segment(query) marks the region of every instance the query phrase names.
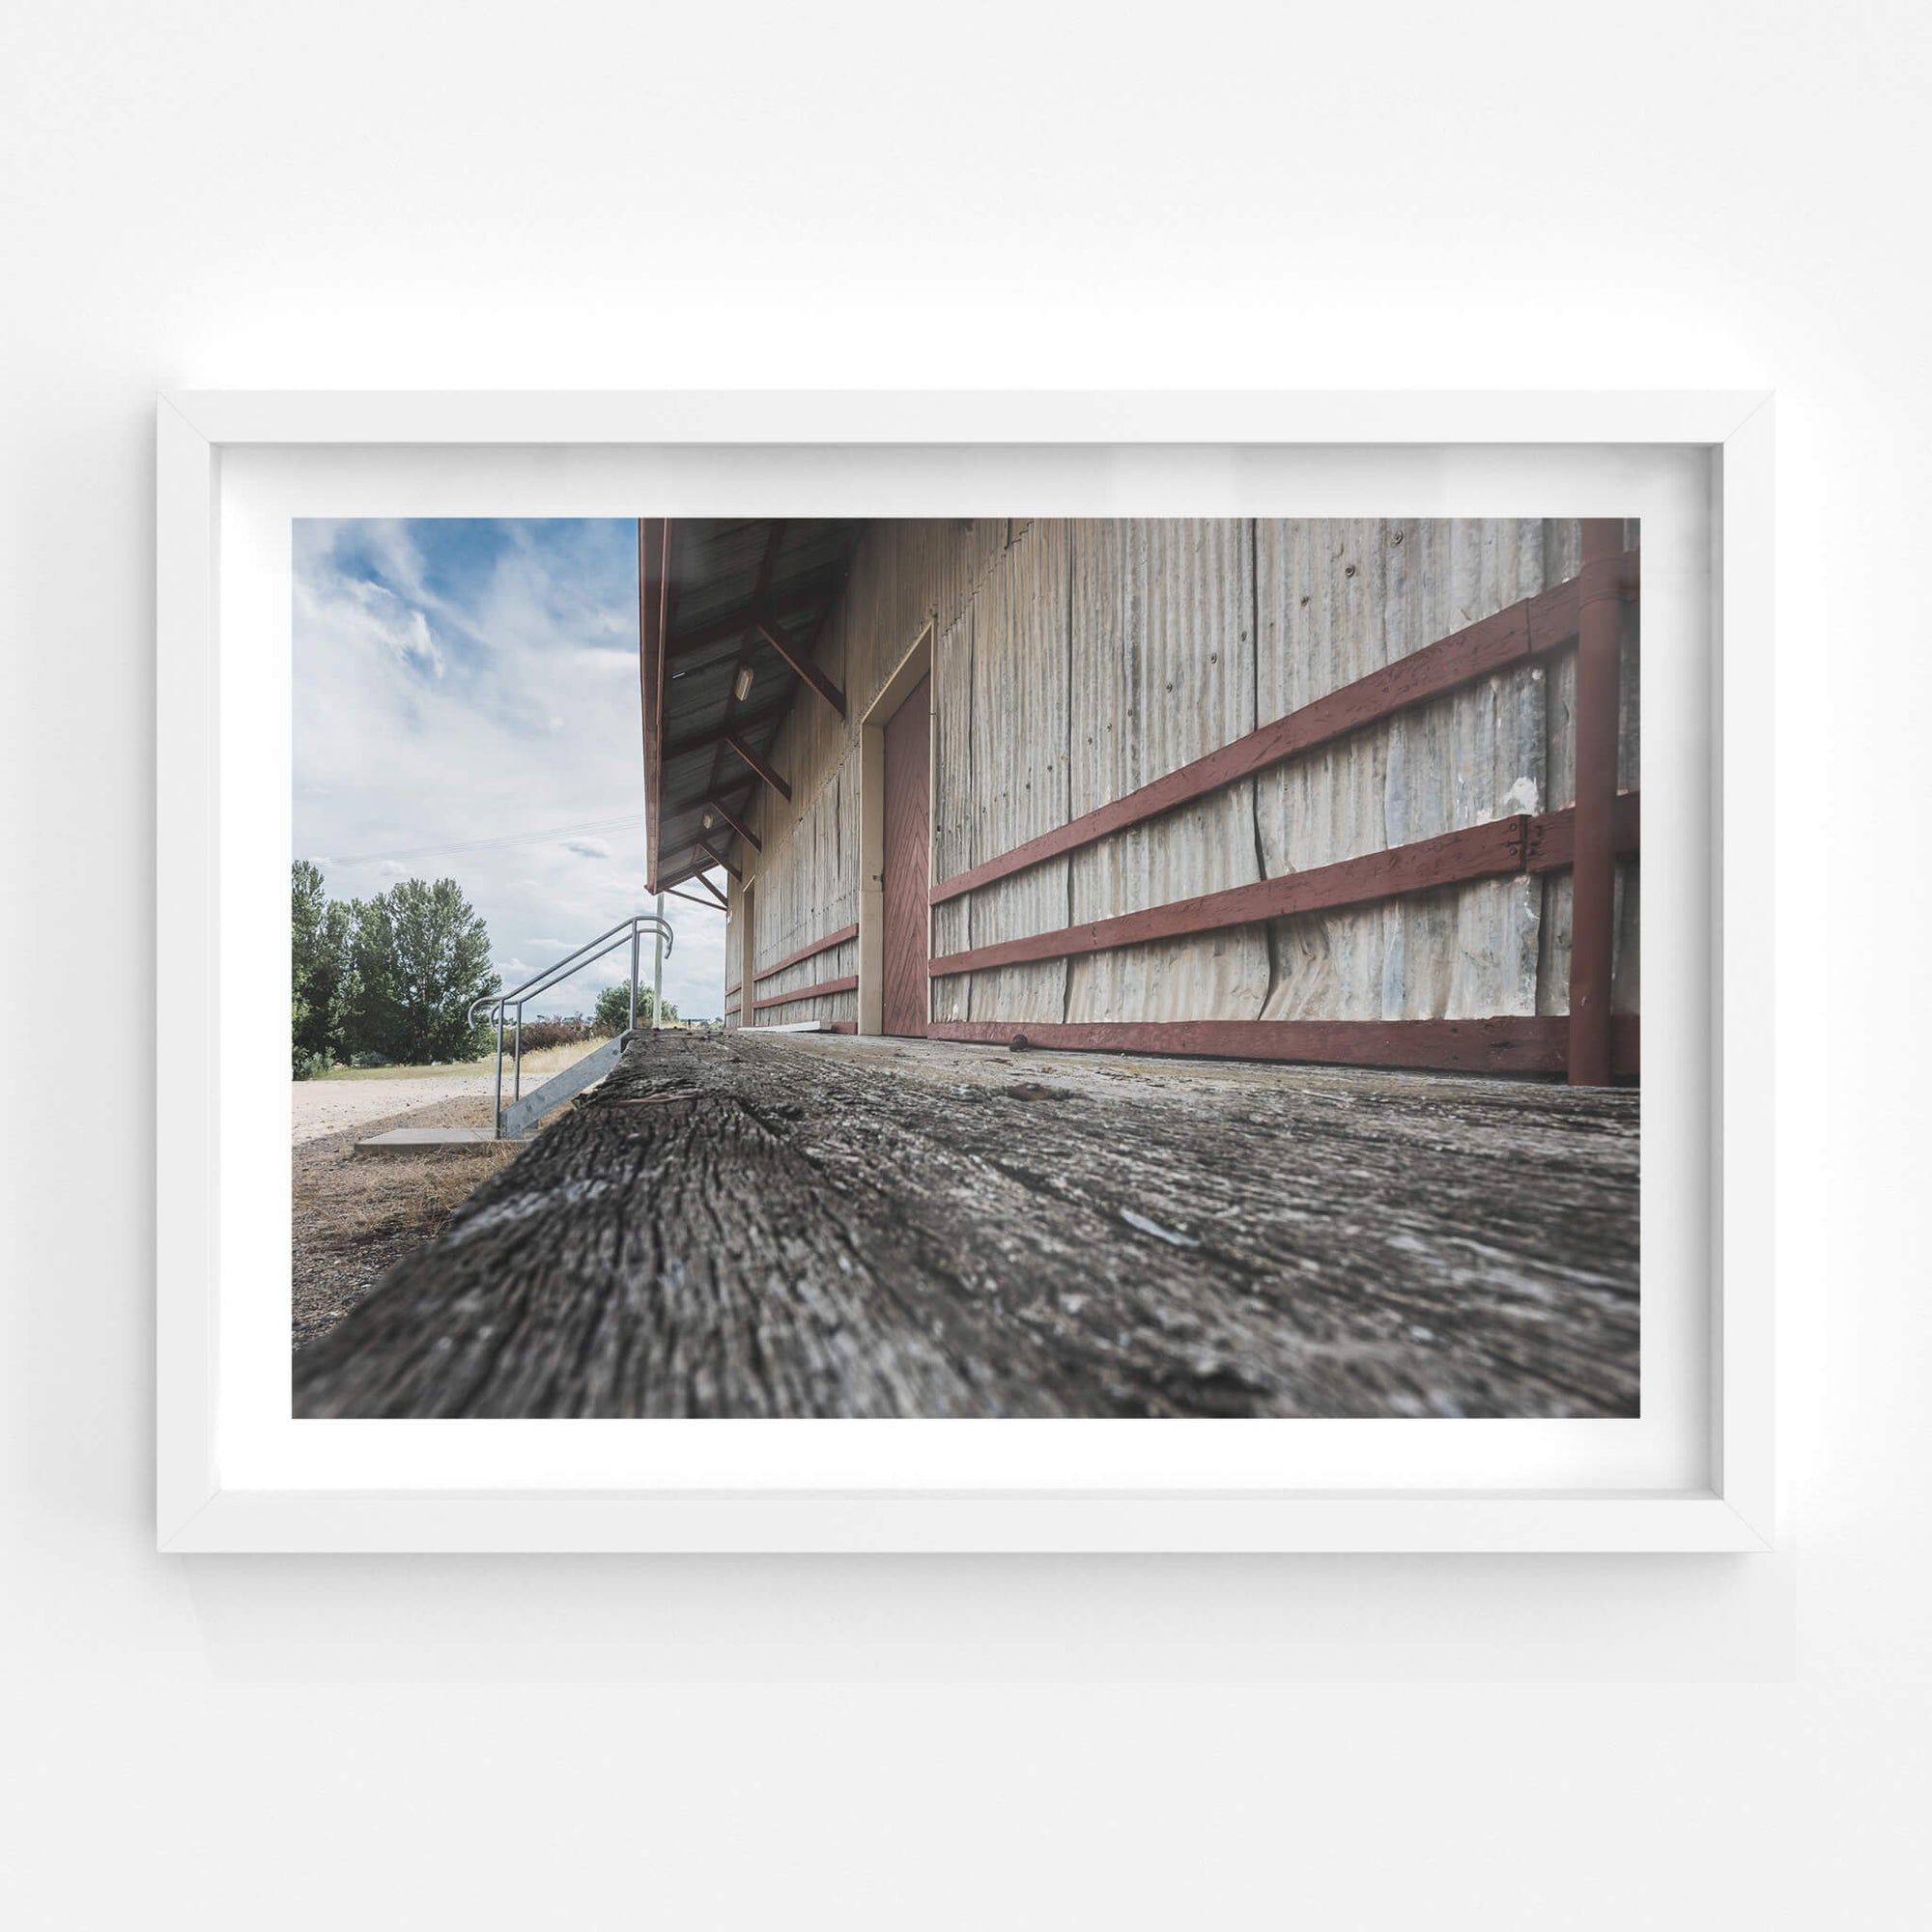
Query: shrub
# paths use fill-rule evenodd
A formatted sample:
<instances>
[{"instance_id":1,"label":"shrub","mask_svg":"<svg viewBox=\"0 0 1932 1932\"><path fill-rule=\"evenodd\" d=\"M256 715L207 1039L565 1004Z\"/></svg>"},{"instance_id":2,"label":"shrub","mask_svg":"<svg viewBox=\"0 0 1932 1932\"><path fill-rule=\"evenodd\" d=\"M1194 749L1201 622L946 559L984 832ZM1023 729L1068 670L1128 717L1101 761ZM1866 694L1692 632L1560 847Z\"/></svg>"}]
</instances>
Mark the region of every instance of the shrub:
<instances>
[{"instance_id":1,"label":"shrub","mask_svg":"<svg viewBox=\"0 0 1932 1932\"><path fill-rule=\"evenodd\" d=\"M581 1016L566 1018L526 1021L522 1032L523 1051L530 1053L553 1047L575 1044L602 1037L602 1030ZM515 1037L512 1033L506 1036L506 1044Z\"/></svg>"},{"instance_id":2,"label":"shrub","mask_svg":"<svg viewBox=\"0 0 1932 1932\"><path fill-rule=\"evenodd\" d=\"M605 1035L621 1034L629 1025L630 987L627 981L604 989L598 1000L595 1017L598 1032ZM638 1001L638 1023L639 1027L650 1027L652 993L649 987L639 987ZM677 1017L675 1006L668 1000L665 1004L665 1018L671 1021Z\"/></svg>"}]
</instances>

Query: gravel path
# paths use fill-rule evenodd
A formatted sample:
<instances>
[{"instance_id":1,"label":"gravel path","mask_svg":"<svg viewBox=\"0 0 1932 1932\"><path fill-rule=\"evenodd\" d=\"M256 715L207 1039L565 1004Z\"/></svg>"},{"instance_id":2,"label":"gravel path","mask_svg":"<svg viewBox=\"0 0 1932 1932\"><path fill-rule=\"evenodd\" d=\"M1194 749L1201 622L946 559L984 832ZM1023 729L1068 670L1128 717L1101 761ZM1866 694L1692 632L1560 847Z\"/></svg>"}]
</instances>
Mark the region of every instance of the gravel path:
<instances>
[{"instance_id":1,"label":"gravel path","mask_svg":"<svg viewBox=\"0 0 1932 1932\"><path fill-rule=\"evenodd\" d=\"M369 1080L323 1080L292 1082L293 1145L297 1145L373 1121L398 1115L432 1104L488 1096L495 1086L494 1073ZM481 1118L486 1126L490 1116L486 1106Z\"/></svg>"}]
</instances>

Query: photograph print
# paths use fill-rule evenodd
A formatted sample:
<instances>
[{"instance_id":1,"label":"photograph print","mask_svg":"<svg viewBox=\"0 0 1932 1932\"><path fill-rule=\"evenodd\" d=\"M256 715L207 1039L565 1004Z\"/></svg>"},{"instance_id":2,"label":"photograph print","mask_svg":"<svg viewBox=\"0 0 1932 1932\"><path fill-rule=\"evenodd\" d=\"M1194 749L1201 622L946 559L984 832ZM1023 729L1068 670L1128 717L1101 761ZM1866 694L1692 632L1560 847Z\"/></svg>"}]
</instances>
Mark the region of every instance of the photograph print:
<instances>
[{"instance_id":1,"label":"photograph print","mask_svg":"<svg viewBox=\"0 0 1932 1932\"><path fill-rule=\"evenodd\" d=\"M1634 519L677 519L296 522L292 917L292 1407L297 1418L1634 1418L1640 1414L1639 528Z\"/></svg>"}]
</instances>

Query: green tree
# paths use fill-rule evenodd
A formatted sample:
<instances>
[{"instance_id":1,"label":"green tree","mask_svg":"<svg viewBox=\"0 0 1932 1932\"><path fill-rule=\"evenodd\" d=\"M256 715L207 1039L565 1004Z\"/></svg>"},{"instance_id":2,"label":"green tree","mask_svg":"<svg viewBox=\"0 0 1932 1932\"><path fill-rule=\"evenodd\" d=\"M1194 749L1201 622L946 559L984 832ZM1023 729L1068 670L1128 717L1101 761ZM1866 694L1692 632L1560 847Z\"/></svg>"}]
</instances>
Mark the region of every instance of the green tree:
<instances>
[{"instance_id":1,"label":"green tree","mask_svg":"<svg viewBox=\"0 0 1932 1932\"><path fill-rule=\"evenodd\" d=\"M603 991L598 998L594 1018L599 1029L611 1034L622 1033L630 1024L630 988L628 980ZM653 996L650 988L639 986L637 1021L641 1028L653 1025L651 1013ZM667 1001L664 1008L665 1017L670 1021L679 1017L674 1004Z\"/></svg>"},{"instance_id":2,"label":"green tree","mask_svg":"<svg viewBox=\"0 0 1932 1932\"><path fill-rule=\"evenodd\" d=\"M294 1067L298 1076L346 1055L343 1031L350 972L354 923L350 907L327 899L321 872L314 865L300 860L292 867L292 1037Z\"/></svg>"},{"instance_id":3,"label":"green tree","mask_svg":"<svg viewBox=\"0 0 1932 1932\"><path fill-rule=\"evenodd\" d=\"M489 1047L491 1028L469 1023L467 1010L474 1001L500 988L500 979L490 969L488 929L451 878L428 884L412 878L372 900L355 902L344 1032L352 1051L377 1053L392 1061L414 1065L476 1058Z\"/></svg>"}]
</instances>

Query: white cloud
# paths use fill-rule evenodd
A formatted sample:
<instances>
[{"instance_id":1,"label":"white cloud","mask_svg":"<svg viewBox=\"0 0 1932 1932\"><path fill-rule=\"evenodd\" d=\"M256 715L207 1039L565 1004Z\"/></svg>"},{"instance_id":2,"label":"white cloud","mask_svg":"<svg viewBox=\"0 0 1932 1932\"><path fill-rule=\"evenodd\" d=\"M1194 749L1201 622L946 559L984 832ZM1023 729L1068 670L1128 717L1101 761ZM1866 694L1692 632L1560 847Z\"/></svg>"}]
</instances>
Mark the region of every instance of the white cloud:
<instances>
[{"instance_id":1,"label":"white cloud","mask_svg":"<svg viewBox=\"0 0 1932 1932\"><path fill-rule=\"evenodd\" d=\"M497 966L511 984L635 912L651 909L642 891L642 831L573 838L547 846L506 842L468 851L429 851L572 824L606 823L641 810L634 526L532 524L493 527L494 542L452 559L452 534L478 526L305 522L295 526L295 856L356 853L355 863L318 860L333 897L367 896L402 877L454 877L488 923ZM677 940L665 973L666 994L685 1012L713 1016L723 1009L724 915L668 899ZM628 978L627 949L534 1001L530 1014L588 1009L600 988Z\"/></svg>"}]
</instances>

